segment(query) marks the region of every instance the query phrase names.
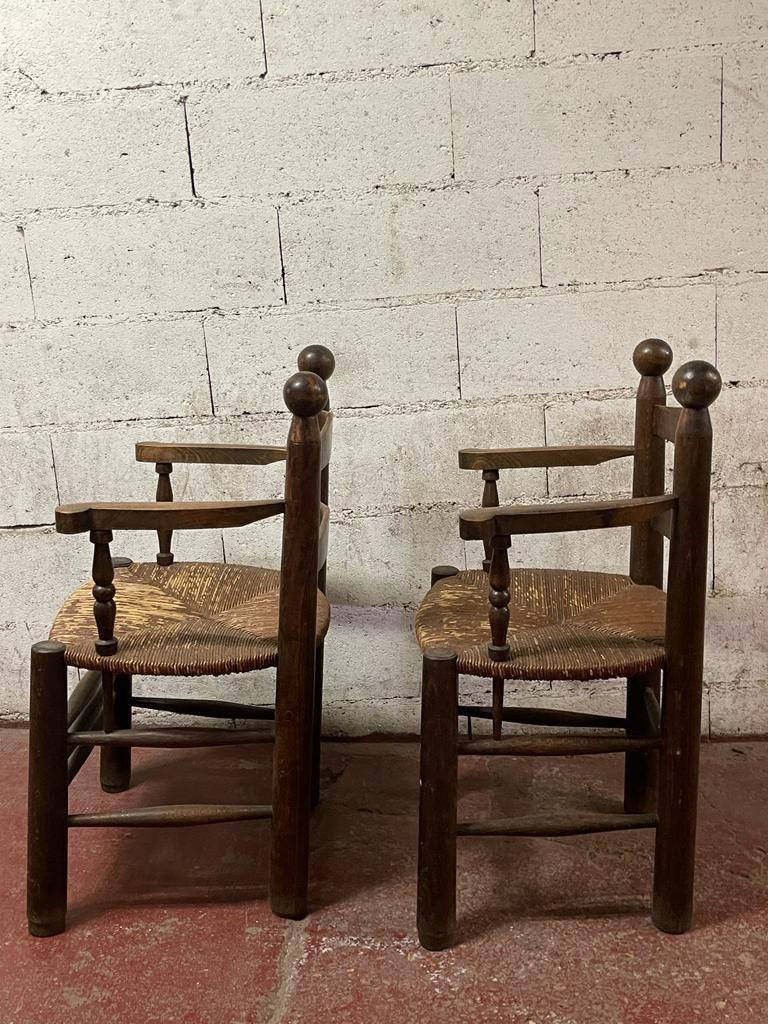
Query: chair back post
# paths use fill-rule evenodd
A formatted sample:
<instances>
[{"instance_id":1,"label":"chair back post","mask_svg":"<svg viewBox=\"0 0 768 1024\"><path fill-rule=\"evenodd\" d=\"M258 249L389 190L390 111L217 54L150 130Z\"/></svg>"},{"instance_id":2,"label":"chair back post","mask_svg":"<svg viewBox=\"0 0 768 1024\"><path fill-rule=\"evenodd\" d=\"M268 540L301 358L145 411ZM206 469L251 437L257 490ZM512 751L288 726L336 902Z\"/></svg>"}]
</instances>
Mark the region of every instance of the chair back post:
<instances>
[{"instance_id":1,"label":"chair back post","mask_svg":"<svg viewBox=\"0 0 768 1024\"><path fill-rule=\"evenodd\" d=\"M672 363L673 355L670 346L660 339L647 339L636 346L633 355L633 362L641 377L636 394L633 475L633 497L645 497L662 494L665 488L665 441L653 432L654 406L666 404L666 394L663 376ZM631 526L630 576L635 583L663 587L663 538L648 521Z\"/></svg>"},{"instance_id":2,"label":"chair back post","mask_svg":"<svg viewBox=\"0 0 768 1024\"><path fill-rule=\"evenodd\" d=\"M681 366L673 378L673 394L682 407L675 438L673 490L678 500L670 546L667 592L667 662L683 657L686 673L700 674L703 663L703 649L708 539L710 512L710 483L712 452L712 430L708 407L716 400L721 388L721 379L717 370L707 362L696 360Z\"/></svg>"},{"instance_id":3,"label":"chair back post","mask_svg":"<svg viewBox=\"0 0 768 1024\"><path fill-rule=\"evenodd\" d=\"M317 344L305 347L299 354L297 362L299 371L310 372L319 376L327 384L335 369L335 359L331 351L324 346ZM329 505L329 464L321 468L320 485L320 500L324 505ZM325 561L318 572L318 587L324 594L326 591L326 583L327 567ZM329 413L331 408L330 397L325 402L324 411Z\"/></svg>"},{"instance_id":4,"label":"chair back post","mask_svg":"<svg viewBox=\"0 0 768 1024\"><path fill-rule=\"evenodd\" d=\"M324 381L312 372L298 372L288 380L283 391L286 404L293 414L287 444L285 496L279 613L273 784L273 847L271 881L271 908L280 916L299 917L305 913L308 870L308 847L317 598L318 519L320 511L320 430L318 418L328 399Z\"/></svg>"},{"instance_id":5,"label":"chair back post","mask_svg":"<svg viewBox=\"0 0 768 1024\"><path fill-rule=\"evenodd\" d=\"M692 361L679 368L673 379L673 394L682 407L675 435L674 490L678 502L671 537L668 575L662 725L655 866L653 920L661 930L677 933L687 930L692 919L702 690L712 434L708 408L720 393L721 379L716 369L704 361Z\"/></svg>"}]
</instances>

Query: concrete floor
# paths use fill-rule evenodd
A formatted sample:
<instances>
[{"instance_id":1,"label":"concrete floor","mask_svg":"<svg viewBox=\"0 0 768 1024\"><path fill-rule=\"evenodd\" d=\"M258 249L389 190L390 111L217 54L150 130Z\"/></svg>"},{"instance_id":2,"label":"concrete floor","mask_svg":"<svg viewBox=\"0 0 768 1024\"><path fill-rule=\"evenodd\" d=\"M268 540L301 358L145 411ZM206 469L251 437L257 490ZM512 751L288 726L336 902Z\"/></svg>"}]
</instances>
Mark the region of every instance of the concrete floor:
<instances>
[{"instance_id":1,"label":"concrete floor","mask_svg":"<svg viewBox=\"0 0 768 1024\"><path fill-rule=\"evenodd\" d=\"M733 742L705 747L703 758L696 929L681 938L660 935L649 922L652 835L629 833L556 840L460 839L459 898L461 945L446 954L421 950L414 928L417 775L417 747L412 744L329 744L325 750L324 799L315 821L310 917L300 923L278 920L267 909L268 825L248 823L182 830L81 830L71 833L69 931L46 941L28 937L24 919L24 884L26 733L3 729L0 743L6 770L0 793L4 885L0 898L0 1023L5 1024L287 1024L419 1022L538 1024L687 1024L699 1021L763 1024L768 1012L768 744ZM192 752L145 752L135 755L135 787L123 796L107 798L99 791L94 757L71 789L71 808L209 800L269 802L268 750L235 748ZM619 757L559 759L475 759L462 762L462 812L468 816L505 816L538 806L607 804L621 790Z\"/></svg>"}]
</instances>

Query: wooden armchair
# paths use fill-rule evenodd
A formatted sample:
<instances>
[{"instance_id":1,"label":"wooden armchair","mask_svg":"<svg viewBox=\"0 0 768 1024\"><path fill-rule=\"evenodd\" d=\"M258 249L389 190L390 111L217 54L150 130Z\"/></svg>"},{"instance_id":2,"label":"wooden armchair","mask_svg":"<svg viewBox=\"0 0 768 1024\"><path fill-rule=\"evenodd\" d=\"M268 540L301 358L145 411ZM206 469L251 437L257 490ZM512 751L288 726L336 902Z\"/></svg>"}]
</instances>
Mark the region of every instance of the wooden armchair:
<instances>
[{"instance_id":1,"label":"wooden armchair","mask_svg":"<svg viewBox=\"0 0 768 1024\"><path fill-rule=\"evenodd\" d=\"M422 946L443 950L455 940L456 836L552 836L640 828L656 828L653 920L659 929L677 934L690 928L692 913L712 436L708 407L717 398L722 384L716 368L702 361L688 362L675 373L671 388L681 408L667 408L663 376L673 361L668 344L649 339L636 347L633 361L641 376L636 401L634 445L504 450L466 450L459 453L460 466L482 471L485 484L482 508L460 514L461 537L485 542L484 570L458 572L453 566L433 569L433 585L417 613L416 631L423 655L421 783L418 896L418 928ZM624 752L625 756L624 806L618 813L538 814L513 819L457 822L457 767L459 755L567 755ZM618 500L500 507L495 484L501 468L591 465L633 455L633 497ZM590 572L524 569L510 571L507 552L517 535L622 527L632 528L629 576ZM626 716L617 717L504 705L504 680L580 680L626 678ZM458 706L458 673L491 678L493 700L489 710ZM590 734L501 736L503 721L591 730ZM493 738L457 738L457 713L492 718ZM675 444L672 493L665 490L665 441ZM663 591L663 539L670 540L667 592Z\"/></svg>"},{"instance_id":2,"label":"wooden armchair","mask_svg":"<svg viewBox=\"0 0 768 1024\"><path fill-rule=\"evenodd\" d=\"M301 917L306 913L310 809L318 787L323 642L331 615L324 592L328 529L328 479L333 421L325 382L334 370L333 355L321 346L311 346L299 355L299 370L285 385L284 398L293 415L286 446L167 444L138 444L137 459L155 462L158 476L157 502L118 504L93 503L62 506L55 511L59 533L88 533L94 546L93 578L64 601L47 640L33 645L31 657L28 863L28 921L31 934L48 937L65 929L68 828L99 826L179 826L259 819L272 819L271 906L280 916ZM100 747L102 789L116 793L130 786L132 747L179 748L253 743L272 739L268 733L253 729L130 727L133 707L226 719L275 719L272 806L192 804L99 812L68 813L68 788L94 747ZM276 515L284 516L281 571L231 564L175 563L171 548L173 530L216 529L243 526ZM173 461L258 465L286 461L284 498L264 501L174 502L169 477ZM132 696L132 675L223 675L277 666L275 709L221 701ZM155 565L110 558L113 530L157 530L160 543ZM67 665L86 670L67 701Z\"/></svg>"}]
</instances>

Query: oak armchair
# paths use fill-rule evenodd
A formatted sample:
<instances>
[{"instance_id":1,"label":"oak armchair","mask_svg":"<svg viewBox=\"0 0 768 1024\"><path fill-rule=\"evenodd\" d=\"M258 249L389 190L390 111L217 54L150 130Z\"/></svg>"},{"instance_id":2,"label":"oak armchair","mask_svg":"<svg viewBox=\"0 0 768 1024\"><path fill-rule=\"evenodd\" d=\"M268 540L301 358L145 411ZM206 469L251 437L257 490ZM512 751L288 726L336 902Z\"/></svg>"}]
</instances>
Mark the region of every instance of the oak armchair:
<instances>
[{"instance_id":1,"label":"oak armchair","mask_svg":"<svg viewBox=\"0 0 768 1024\"><path fill-rule=\"evenodd\" d=\"M455 940L456 836L552 836L648 827L657 830L652 918L660 930L676 933L688 930L692 916L712 436L708 407L718 396L722 384L716 368L702 361L688 362L675 373L671 387L680 407L667 407L663 376L673 361L670 347L653 338L636 346L633 359L641 378L637 392L634 445L507 449L468 449L459 453L459 466L483 472L483 507L460 513L460 537L485 543L483 570L463 571L446 565L433 569L432 586L417 614L416 631L423 655L421 776L418 900L418 933L425 948L444 949ZM574 755L612 752L626 755L623 809L614 813L536 814L514 819L457 822L457 768L459 755ZM633 456L633 497L614 500L500 507L496 485L501 468L592 465ZM629 574L509 568L508 550L517 535L623 527L631 527ZM626 715L620 717L547 709L504 706L504 680L580 680L616 678L626 680ZM493 707L485 709L458 705L458 673L491 679ZM589 734L503 736L503 722L590 730ZM492 738L458 738L458 714L492 719ZM665 493L665 441L675 445L672 493ZM666 595L663 589L664 538L670 542Z\"/></svg>"},{"instance_id":2,"label":"oak armchair","mask_svg":"<svg viewBox=\"0 0 768 1024\"><path fill-rule=\"evenodd\" d=\"M310 808L317 797L324 638L331 614L324 592L329 518L327 505L333 422L325 383L335 369L333 355L321 346L311 346L299 355L299 370L285 384L284 397L292 418L286 446L168 444L137 444L137 459L155 462L158 475L157 501L142 503L89 503L61 506L56 511L56 530L65 534L88 532L94 550L92 580L74 591L59 611L47 640L33 645L31 659L28 864L28 921L31 934L48 937L64 930L66 914L68 828L108 826L185 826L258 819L272 819L271 906L280 916L301 917L306 913ZM101 749L101 785L106 792L120 792L130 786L132 747L180 748L253 743L273 739L261 729L132 727L133 707L226 719L274 719L273 797L271 806L194 804L69 814L67 789L95 746ZM256 465L285 460L285 492L279 501L174 502L169 477L175 460ZM282 514L282 559L280 571L249 566L175 562L171 547L173 530L239 527ZM132 675L159 676L225 675L277 666L275 708L255 707L234 702L132 695ZM113 530L157 530L160 548L154 565L111 558ZM67 665L82 669L81 679L67 701Z\"/></svg>"}]
</instances>

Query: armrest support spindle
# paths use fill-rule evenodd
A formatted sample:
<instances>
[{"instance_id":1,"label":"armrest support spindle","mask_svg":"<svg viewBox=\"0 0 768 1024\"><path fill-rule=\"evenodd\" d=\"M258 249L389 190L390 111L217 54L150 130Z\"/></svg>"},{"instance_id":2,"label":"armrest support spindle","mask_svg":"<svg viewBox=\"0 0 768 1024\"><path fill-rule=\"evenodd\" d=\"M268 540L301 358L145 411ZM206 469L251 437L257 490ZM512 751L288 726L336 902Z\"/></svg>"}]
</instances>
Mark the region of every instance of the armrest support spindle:
<instances>
[{"instance_id":1,"label":"armrest support spindle","mask_svg":"<svg viewBox=\"0 0 768 1024\"><path fill-rule=\"evenodd\" d=\"M497 483L499 476L499 469L486 469L482 471L482 478L484 482L484 486L482 498L482 507L499 507L499 501ZM485 556L483 562L483 570L488 574L490 570L491 560L491 545L489 541L483 540Z\"/></svg>"},{"instance_id":2,"label":"armrest support spindle","mask_svg":"<svg viewBox=\"0 0 768 1024\"><path fill-rule=\"evenodd\" d=\"M173 491L170 476L173 470L173 463L157 462L154 467L158 476L156 495L156 501L161 502L173 502ZM157 530L159 549L156 559L158 565L167 566L173 564L174 556L171 549L173 530Z\"/></svg>"},{"instance_id":3,"label":"armrest support spindle","mask_svg":"<svg viewBox=\"0 0 768 1024\"><path fill-rule=\"evenodd\" d=\"M114 573L109 546L113 538L112 532L108 530L92 530L90 534L90 539L94 546L92 573L94 584L92 592L94 597L94 615L98 632L98 638L95 642L97 652L103 656L108 656L116 653L118 644L114 634L114 626L116 614L114 577Z\"/></svg>"},{"instance_id":4,"label":"armrest support spindle","mask_svg":"<svg viewBox=\"0 0 768 1024\"><path fill-rule=\"evenodd\" d=\"M509 659L510 647L507 641L507 633L509 621L510 585L510 572L507 552L511 544L509 536L495 536L490 543L492 550L489 578L489 600L491 607L489 615L492 642L488 646L488 653L492 661L502 662Z\"/></svg>"}]
</instances>

